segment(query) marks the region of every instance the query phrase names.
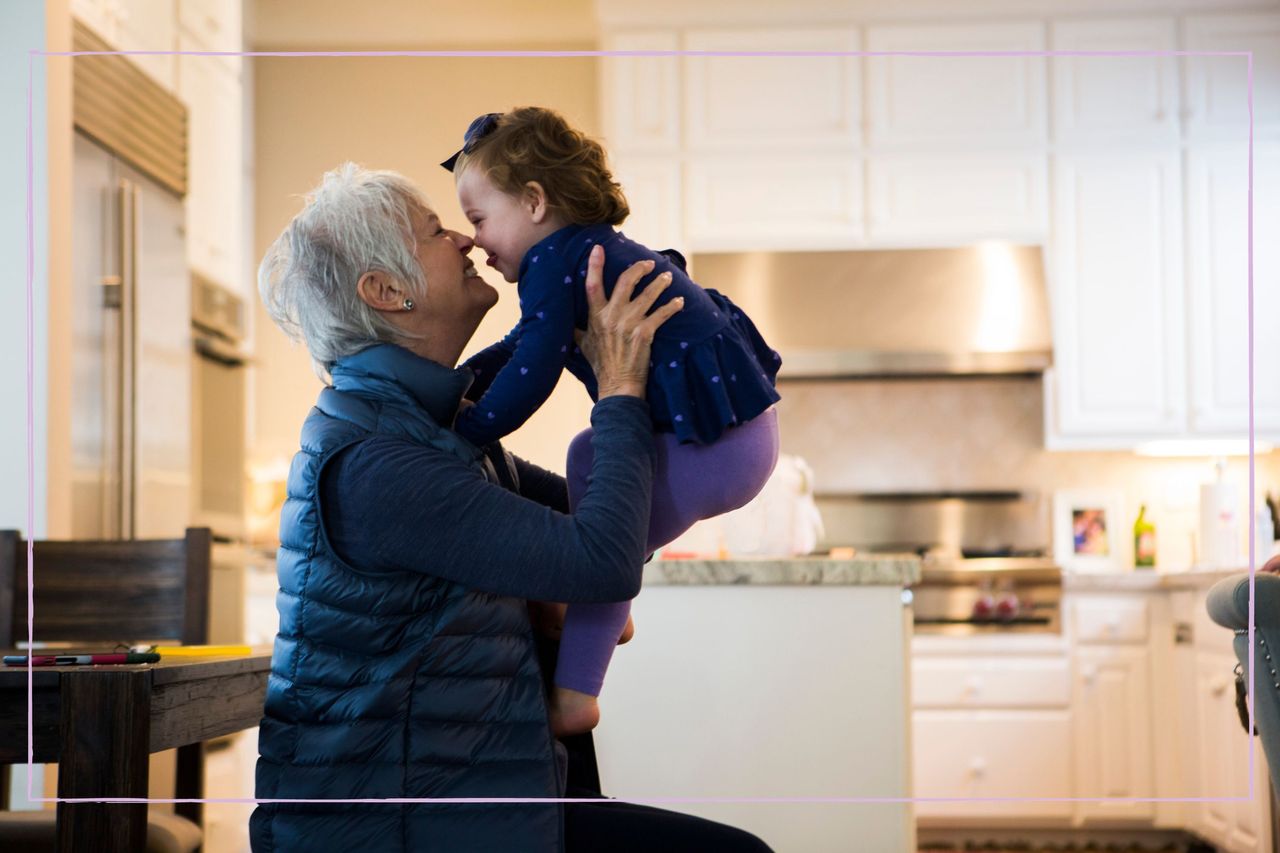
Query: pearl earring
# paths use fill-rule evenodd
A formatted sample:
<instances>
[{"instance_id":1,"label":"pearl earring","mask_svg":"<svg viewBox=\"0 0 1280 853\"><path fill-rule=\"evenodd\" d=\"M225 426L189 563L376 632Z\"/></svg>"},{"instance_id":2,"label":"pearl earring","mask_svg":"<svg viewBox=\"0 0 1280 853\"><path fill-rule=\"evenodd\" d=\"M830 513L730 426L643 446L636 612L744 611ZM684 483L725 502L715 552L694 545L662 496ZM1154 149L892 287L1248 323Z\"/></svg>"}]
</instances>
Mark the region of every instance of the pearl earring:
<instances>
[{"instance_id":1,"label":"pearl earring","mask_svg":"<svg viewBox=\"0 0 1280 853\"><path fill-rule=\"evenodd\" d=\"M405 311L412 311L414 307L414 303L412 299L406 297L403 301L403 306Z\"/></svg>"}]
</instances>

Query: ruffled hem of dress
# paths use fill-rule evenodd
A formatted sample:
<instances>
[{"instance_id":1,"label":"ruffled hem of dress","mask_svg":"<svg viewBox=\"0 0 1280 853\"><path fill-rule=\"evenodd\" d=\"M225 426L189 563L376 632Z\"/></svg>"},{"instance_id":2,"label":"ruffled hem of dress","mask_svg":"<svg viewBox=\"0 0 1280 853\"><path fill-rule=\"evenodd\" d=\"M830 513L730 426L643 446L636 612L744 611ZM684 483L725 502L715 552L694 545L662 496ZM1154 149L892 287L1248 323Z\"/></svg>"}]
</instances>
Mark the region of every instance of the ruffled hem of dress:
<instances>
[{"instance_id":1,"label":"ruffled hem of dress","mask_svg":"<svg viewBox=\"0 0 1280 853\"><path fill-rule=\"evenodd\" d=\"M651 370L648 399L655 428L672 433L683 443L712 444L729 427L751 420L778 402L781 398L774 386L781 359L777 352L768 346L750 319L722 294L708 288L708 293L730 320L723 330L700 342L693 344L676 359L655 363Z\"/></svg>"}]
</instances>

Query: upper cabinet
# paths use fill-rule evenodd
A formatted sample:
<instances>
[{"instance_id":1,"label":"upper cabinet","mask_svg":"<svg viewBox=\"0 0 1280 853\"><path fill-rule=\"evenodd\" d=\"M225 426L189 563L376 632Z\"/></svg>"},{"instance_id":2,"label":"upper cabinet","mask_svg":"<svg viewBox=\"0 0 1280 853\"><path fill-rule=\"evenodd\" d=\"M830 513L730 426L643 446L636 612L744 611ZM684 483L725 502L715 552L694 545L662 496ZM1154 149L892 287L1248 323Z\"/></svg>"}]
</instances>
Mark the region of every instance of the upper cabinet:
<instances>
[{"instance_id":1,"label":"upper cabinet","mask_svg":"<svg viewBox=\"0 0 1280 853\"><path fill-rule=\"evenodd\" d=\"M1043 242L1047 230L1048 158L1042 149L995 154L983 152L949 152L881 153L867 159L867 228L871 241L879 245L906 244L950 245L987 239Z\"/></svg>"},{"instance_id":2,"label":"upper cabinet","mask_svg":"<svg viewBox=\"0 0 1280 853\"><path fill-rule=\"evenodd\" d=\"M248 240L244 200L248 198L244 152L244 89L241 77L243 45L241 0L71 0L71 13L119 51L140 51L129 58L159 84L176 94L187 107L188 148L185 245L188 265L209 279L247 295L253 289L240 269Z\"/></svg>"},{"instance_id":3,"label":"upper cabinet","mask_svg":"<svg viewBox=\"0 0 1280 853\"><path fill-rule=\"evenodd\" d=\"M672 153L678 151L680 143L679 106L679 56L666 56L605 56L602 61L602 91L609 93L602 100L606 140L612 153ZM622 52L675 52L681 48L677 33L657 31L610 34L604 38L604 50Z\"/></svg>"},{"instance_id":4,"label":"upper cabinet","mask_svg":"<svg viewBox=\"0 0 1280 853\"><path fill-rule=\"evenodd\" d=\"M679 164L666 157L631 156L622 158L613 157L613 176L624 187L631 212L622 228L629 238L651 247L664 248L681 246L683 229Z\"/></svg>"},{"instance_id":5,"label":"upper cabinet","mask_svg":"<svg viewBox=\"0 0 1280 853\"><path fill-rule=\"evenodd\" d=\"M154 2L143 5L117 0L72 0L70 6L73 15L115 48L124 51L138 52L171 51L176 50L176 14L173 2ZM171 93L176 87L176 57L171 53L135 53L130 60Z\"/></svg>"},{"instance_id":6,"label":"upper cabinet","mask_svg":"<svg viewBox=\"0 0 1280 853\"><path fill-rule=\"evenodd\" d=\"M1249 288L1248 153L1245 140L1192 147L1186 154L1187 241L1186 246L1190 349L1191 428L1198 433L1241 437L1248 428L1249 374ZM1272 371L1280 361L1280 340L1269 332L1276 317L1280 317L1280 245L1265 236L1280 233L1280 142L1260 141L1254 146L1253 205L1254 222L1252 304L1255 426L1257 430L1280 435L1280 386Z\"/></svg>"},{"instance_id":7,"label":"upper cabinet","mask_svg":"<svg viewBox=\"0 0 1280 853\"><path fill-rule=\"evenodd\" d=\"M918 7L889 23L862 6L842 12L831 6L803 21L744 6L740 27L711 29L702 10L662 17L664 29L625 29L641 18L602 0L608 48L634 54L603 61L602 112L616 172L633 199L633 236L694 252L938 247L1001 240L1044 245L1055 336L1055 365L1046 380L1046 442L1050 447L1128 449L1154 438L1243 437L1248 430L1249 214L1248 158L1250 50L1254 88L1253 288L1254 416L1259 438L1280 440L1280 386L1262 368L1280 362L1280 340L1262 333L1265 318L1280 314L1280 253L1268 238L1280 225L1280 12L1192 14L1173 8L1159 16L1135 2L1090 18L1066 0L1040 4L1032 21L1014 4L981 20L950 18L942 6Z\"/></svg>"},{"instance_id":8,"label":"upper cabinet","mask_svg":"<svg viewBox=\"0 0 1280 853\"><path fill-rule=\"evenodd\" d=\"M850 152L862 143L861 73L857 55L773 56L730 55L772 52L854 53L861 48L856 30L832 28L819 30L766 29L735 31L694 31L687 34L685 41L687 51L731 54L715 56L687 55L684 76L684 101L688 147L692 152L738 150L809 151Z\"/></svg>"},{"instance_id":9,"label":"upper cabinet","mask_svg":"<svg viewBox=\"0 0 1280 853\"><path fill-rule=\"evenodd\" d=\"M243 51L243 0L178 0L178 22L188 37L204 51L231 54ZM240 56L223 55L216 58L232 71L239 72L242 60Z\"/></svg>"},{"instance_id":10,"label":"upper cabinet","mask_svg":"<svg viewBox=\"0 0 1280 853\"><path fill-rule=\"evenodd\" d=\"M179 95L189 108L190 170L187 200L187 255L190 266L214 281L238 292L247 292L240 275L240 200L242 191L240 147L241 143L241 90L238 78L216 57L183 54L179 59ZM184 33L179 39L184 50L198 50L197 43Z\"/></svg>"},{"instance_id":11,"label":"upper cabinet","mask_svg":"<svg viewBox=\"0 0 1280 853\"><path fill-rule=\"evenodd\" d=\"M862 170L858 160L841 154L812 154L800 160L783 151L764 155L690 158L685 184L688 233L693 246L700 251L751 251L773 246L815 250L859 247L862 241Z\"/></svg>"},{"instance_id":12,"label":"upper cabinet","mask_svg":"<svg viewBox=\"0 0 1280 853\"><path fill-rule=\"evenodd\" d=\"M870 144L877 148L937 148L943 146L998 147L1038 145L1046 141L1045 56L1015 54L1045 50L1043 22L984 22L971 24L872 26L867 30L867 83ZM921 56L917 52L952 52L966 54L951 56ZM1000 51L1011 55L982 55ZM902 53L879 57L876 53Z\"/></svg>"},{"instance_id":13,"label":"upper cabinet","mask_svg":"<svg viewBox=\"0 0 1280 853\"><path fill-rule=\"evenodd\" d=\"M1134 437L1178 435L1185 427L1185 374L1181 248L1180 162L1176 151L1119 153L1114 151L1058 156L1054 171L1054 227L1048 263L1051 309L1054 328L1058 429L1064 434L1086 437Z\"/></svg>"},{"instance_id":14,"label":"upper cabinet","mask_svg":"<svg viewBox=\"0 0 1280 853\"><path fill-rule=\"evenodd\" d=\"M1185 57L1185 115L1187 135L1192 141L1243 139L1249 123L1249 61L1243 52L1252 52L1253 98L1255 134L1272 136L1280 131L1280 15L1271 14L1192 16L1184 21L1184 44L1187 51L1234 53L1238 55Z\"/></svg>"},{"instance_id":15,"label":"upper cabinet","mask_svg":"<svg viewBox=\"0 0 1280 853\"><path fill-rule=\"evenodd\" d=\"M209 55L243 50L240 3L235 0L178 0L178 45L183 54L178 57L178 95L189 106L190 172L187 199L187 253L189 265L205 277L247 297L253 289L241 270L246 243L243 202L247 192L244 170L243 107L244 98L240 56Z\"/></svg>"},{"instance_id":16,"label":"upper cabinet","mask_svg":"<svg viewBox=\"0 0 1280 853\"><path fill-rule=\"evenodd\" d=\"M1177 56L1171 55L1095 55L1099 53L1170 52L1177 50L1177 29L1175 19L1108 20L1100 21L1067 21L1054 23L1051 30L1052 50L1066 54L1053 57L1053 100L1054 142L1064 146L1106 146L1122 143L1175 144L1179 136L1179 102Z\"/></svg>"}]
</instances>

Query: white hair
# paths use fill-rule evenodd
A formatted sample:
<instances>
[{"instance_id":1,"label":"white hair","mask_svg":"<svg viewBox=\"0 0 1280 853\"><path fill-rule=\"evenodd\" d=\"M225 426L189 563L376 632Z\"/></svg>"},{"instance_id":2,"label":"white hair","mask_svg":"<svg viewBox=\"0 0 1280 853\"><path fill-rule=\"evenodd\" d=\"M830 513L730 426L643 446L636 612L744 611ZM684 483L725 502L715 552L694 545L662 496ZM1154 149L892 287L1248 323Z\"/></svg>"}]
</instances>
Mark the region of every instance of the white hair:
<instances>
[{"instance_id":1,"label":"white hair","mask_svg":"<svg viewBox=\"0 0 1280 853\"><path fill-rule=\"evenodd\" d=\"M271 318L289 337L306 345L318 375L327 380L330 367L339 359L381 342L400 343L413 336L396 328L359 297L356 284L365 273L379 270L404 286L415 301L424 299L428 282L416 257L414 222L432 212L428 201L409 180L395 172L367 170L350 161L325 174L319 186L306 196L305 205L268 249L258 269L259 293Z\"/></svg>"}]
</instances>

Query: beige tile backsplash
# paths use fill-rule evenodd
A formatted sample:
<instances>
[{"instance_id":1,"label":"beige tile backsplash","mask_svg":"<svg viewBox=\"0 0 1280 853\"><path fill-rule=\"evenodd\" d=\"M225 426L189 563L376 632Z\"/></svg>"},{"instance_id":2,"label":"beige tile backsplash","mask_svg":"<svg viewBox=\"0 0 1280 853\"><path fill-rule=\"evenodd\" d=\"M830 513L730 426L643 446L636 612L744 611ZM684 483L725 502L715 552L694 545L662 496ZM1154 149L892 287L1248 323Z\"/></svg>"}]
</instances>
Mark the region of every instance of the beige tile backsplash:
<instances>
[{"instance_id":1,"label":"beige tile backsplash","mask_svg":"<svg viewBox=\"0 0 1280 853\"><path fill-rule=\"evenodd\" d=\"M1011 489L1042 494L1045 511L1051 512L1053 490L1065 488L1118 489L1124 496L1123 531L1129 531L1141 503L1148 504L1148 516L1157 526L1160 568L1183 568L1193 563L1192 538L1198 523L1199 484L1214 478L1209 458L1153 459L1126 452L1047 451L1044 447L1043 388L1039 378L976 379L785 382L779 386L784 399L779 407L783 452L801 456L813 467L818 492L853 492ZM1280 453L1257 456L1256 494L1280 489ZM1239 485L1241 519L1247 519L1248 459L1229 459L1226 474ZM1242 524L1241 551L1248 547Z\"/></svg>"}]
</instances>

